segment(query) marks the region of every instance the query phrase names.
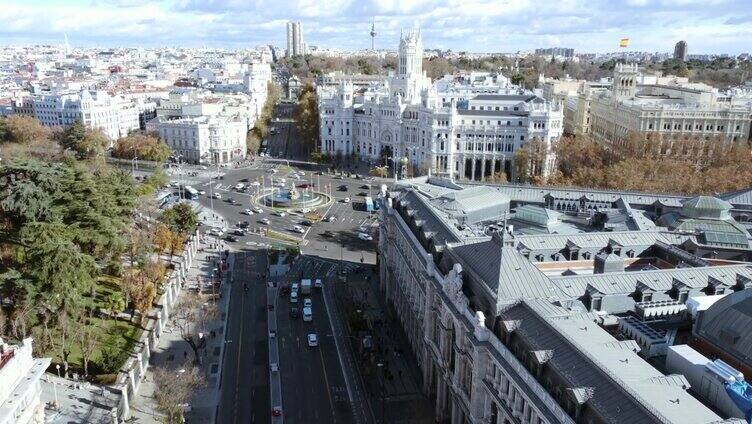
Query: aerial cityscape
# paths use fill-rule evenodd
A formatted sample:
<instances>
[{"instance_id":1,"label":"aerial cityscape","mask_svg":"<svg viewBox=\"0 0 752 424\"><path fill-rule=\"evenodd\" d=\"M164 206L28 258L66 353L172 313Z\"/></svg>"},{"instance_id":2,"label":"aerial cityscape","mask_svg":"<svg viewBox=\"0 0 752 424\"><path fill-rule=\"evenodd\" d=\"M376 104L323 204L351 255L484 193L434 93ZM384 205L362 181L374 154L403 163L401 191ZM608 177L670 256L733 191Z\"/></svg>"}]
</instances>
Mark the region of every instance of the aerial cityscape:
<instances>
[{"instance_id":1,"label":"aerial cityscape","mask_svg":"<svg viewBox=\"0 0 752 424\"><path fill-rule=\"evenodd\" d=\"M0 424L138 423L383 424L534 424L583 423L752 424L752 269L752 17L747 0L576 0L559 2L488 0L350 1L10 0L0 7L0 309Z\"/></svg>"}]
</instances>

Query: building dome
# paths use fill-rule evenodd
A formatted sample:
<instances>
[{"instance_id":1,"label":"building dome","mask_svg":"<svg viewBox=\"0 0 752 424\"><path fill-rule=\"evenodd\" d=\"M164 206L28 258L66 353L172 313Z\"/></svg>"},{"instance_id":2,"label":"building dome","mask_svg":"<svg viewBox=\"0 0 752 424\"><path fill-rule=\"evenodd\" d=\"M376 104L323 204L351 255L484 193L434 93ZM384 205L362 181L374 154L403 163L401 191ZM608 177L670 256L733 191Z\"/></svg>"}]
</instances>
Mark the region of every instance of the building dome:
<instances>
[{"instance_id":1,"label":"building dome","mask_svg":"<svg viewBox=\"0 0 752 424\"><path fill-rule=\"evenodd\" d=\"M710 196L698 196L685 201L682 206L681 215L685 217L692 218L721 219L726 220L731 218L729 212L732 208L732 206L729 202Z\"/></svg>"}]
</instances>

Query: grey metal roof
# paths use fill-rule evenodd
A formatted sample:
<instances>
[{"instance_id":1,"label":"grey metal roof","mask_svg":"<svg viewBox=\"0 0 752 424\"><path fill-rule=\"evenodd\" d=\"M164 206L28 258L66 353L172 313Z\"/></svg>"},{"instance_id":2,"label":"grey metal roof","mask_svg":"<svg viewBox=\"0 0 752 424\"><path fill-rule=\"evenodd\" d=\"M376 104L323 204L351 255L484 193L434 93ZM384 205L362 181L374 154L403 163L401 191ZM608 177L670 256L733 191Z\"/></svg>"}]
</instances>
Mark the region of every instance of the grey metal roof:
<instances>
[{"instance_id":1,"label":"grey metal roof","mask_svg":"<svg viewBox=\"0 0 752 424\"><path fill-rule=\"evenodd\" d=\"M697 196L683 202L681 212L683 216L694 218L730 219L729 212L733 207L729 202L710 196Z\"/></svg>"},{"instance_id":2,"label":"grey metal roof","mask_svg":"<svg viewBox=\"0 0 752 424\"><path fill-rule=\"evenodd\" d=\"M463 270L476 274L495 296L498 303L506 303L523 298L533 298L560 299L569 297L555 285L537 268L527 259L512 247L502 247L497 240L492 238L488 240L474 243L451 245L447 251L463 265Z\"/></svg>"},{"instance_id":3,"label":"grey metal roof","mask_svg":"<svg viewBox=\"0 0 752 424\"><path fill-rule=\"evenodd\" d=\"M634 272L627 271L593 275L551 276L548 277L571 297L581 297L590 287L604 294L624 294L633 293L636 289L638 284L641 283L655 291L664 292L672 289L675 279L690 288L703 288L707 286L711 278L718 280L729 286L735 286L738 276L752 278L752 268L746 264L738 265L685 268L662 269Z\"/></svg>"},{"instance_id":4,"label":"grey metal roof","mask_svg":"<svg viewBox=\"0 0 752 424\"><path fill-rule=\"evenodd\" d=\"M524 117L529 115L528 111L492 110L478 110L462 109L458 109L457 112L460 115L484 116L503 117L509 116L510 117Z\"/></svg>"},{"instance_id":5,"label":"grey metal roof","mask_svg":"<svg viewBox=\"0 0 752 424\"><path fill-rule=\"evenodd\" d=\"M752 331L748 331L752 326L752 290L748 289L729 294L718 301L701 314L696 325L696 334L709 341L742 362L748 367L752 367Z\"/></svg>"},{"instance_id":6,"label":"grey metal roof","mask_svg":"<svg viewBox=\"0 0 752 424\"><path fill-rule=\"evenodd\" d=\"M658 241L663 241L670 244L679 244L684 241L685 237L663 231L624 231L620 232L597 232L573 234L549 235L518 235L515 239L517 244L525 247L532 251L541 250L559 251L565 248L569 242L583 249L588 250L603 248L611 244L615 243L628 249L632 247L645 247L653 245Z\"/></svg>"},{"instance_id":7,"label":"grey metal roof","mask_svg":"<svg viewBox=\"0 0 752 424\"><path fill-rule=\"evenodd\" d=\"M741 207L744 207L748 209L752 208L752 188L744 189L732 192L722 194L720 198L727 201L733 205Z\"/></svg>"},{"instance_id":8,"label":"grey metal roof","mask_svg":"<svg viewBox=\"0 0 752 424\"><path fill-rule=\"evenodd\" d=\"M565 380L568 388L573 389L593 388L586 400L588 406L609 422L638 423L710 423L722 421L718 416L691 396L674 378L667 378L630 349L619 348L618 342L606 331L591 320L578 315L550 315L550 309L540 300L528 300L520 303L502 312L502 320L520 320L515 334L525 340L531 351L544 351L549 350L553 352L546 364Z\"/></svg>"},{"instance_id":9,"label":"grey metal roof","mask_svg":"<svg viewBox=\"0 0 752 424\"><path fill-rule=\"evenodd\" d=\"M503 218L509 209L509 198L505 195L501 194L491 186L477 186L457 191L448 192L440 196L429 200L430 204L462 222L470 224L483 221L496 220Z\"/></svg>"},{"instance_id":10,"label":"grey metal roof","mask_svg":"<svg viewBox=\"0 0 752 424\"><path fill-rule=\"evenodd\" d=\"M450 242L458 242L461 237L451 224L448 216L440 216L439 211L427 204L424 198L414 191L407 190L400 201L405 205L407 209L413 211L421 222L421 231L429 235L434 240L434 244L438 246L443 246Z\"/></svg>"}]
</instances>

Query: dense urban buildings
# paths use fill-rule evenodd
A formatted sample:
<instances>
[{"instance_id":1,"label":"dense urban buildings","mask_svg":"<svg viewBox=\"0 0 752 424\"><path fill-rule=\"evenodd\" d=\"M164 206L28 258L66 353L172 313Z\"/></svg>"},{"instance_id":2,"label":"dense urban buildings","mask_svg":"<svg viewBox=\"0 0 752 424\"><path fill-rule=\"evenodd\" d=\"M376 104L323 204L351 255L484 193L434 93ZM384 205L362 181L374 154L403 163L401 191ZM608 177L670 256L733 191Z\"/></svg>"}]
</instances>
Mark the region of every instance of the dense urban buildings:
<instances>
[{"instance_id":1,"label":"dense urban buildings","mask_svg":"<svg viewBox=\"0 0 752 424\"><path fill-rule=\"evenodd\" d=\"M537 138L549 147L563 132L563 114L560 102L551 102L511 84L507 78L498 73L476 72L446 76L432 83L422 70L423 51L421 34L417 29L401 34L396 74L383 83L369 85L359 89L343 75L337 86L327 85L318 87L319 101L321 152L333 155L354 156L373 163L401 164L405 162L414 169L413 174L432 172L454 178L481 181L491 180L501 173L514 178L515 171L512 162L515 152L527 142Z\"/></svg>"},{"instance_id":2,"label":"dense urban buildings","mask_svg":"<svg viewBox=\"0 0 752 424\"><path fill-rule=\"evenodd\" d=\"M40 379L50 364L50 358L33 358L32 353L32 338L26 338L19 346L13 346L6 343L0 337L0 391L0 424L45 424L45 410L40 398L41 387Z\"/></svg>"},{"instance_id":3,"label":"dense urban buildings","mask_svg":"<svg viewBox=\"0 0 752 424\"><path fill-rule=\"evenodd\" d=\"M435 402L436 421L456 423L565 423L584 422L741 423L744 416L721 387L711 396L696 398L694 393L705 393L709 383L729 378L729 370L747 364L731 346L744 336L732 330L752 320L752 310L746 307L752 282L750 234L738 232L748 221L752 204L748 191L713 197L684 198L668 195L512 186L464 186L434 176L399 181L383 202L379 240L381 289L398 314L423 374L423 391ZM712 379L697 386L675 371L691 360L698 368L696 382ZM719 316L730 308L735 309L728 322ZM729 364L709 360L720 356ZM687 227L672 225L681 220Z\"/></svg>"}]
</instances>

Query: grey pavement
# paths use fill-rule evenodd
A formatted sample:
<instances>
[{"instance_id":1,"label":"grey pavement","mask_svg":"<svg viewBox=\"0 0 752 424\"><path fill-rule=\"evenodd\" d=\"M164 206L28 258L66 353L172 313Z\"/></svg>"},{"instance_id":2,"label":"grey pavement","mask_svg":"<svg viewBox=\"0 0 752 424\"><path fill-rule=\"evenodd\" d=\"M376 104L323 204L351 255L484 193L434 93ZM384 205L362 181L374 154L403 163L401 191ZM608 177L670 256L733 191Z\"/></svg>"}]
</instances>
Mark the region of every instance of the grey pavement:
<instances>
[{"instance_id":1,"label":"grey pavement","mask_svg":"<svg viewBox=\"0 0 752 424\"><path fill-rule=\"evenodd\" d=\"M132 402L132 423L150 423L161 422L161 416L158 412L153 398L155 389L153 367L158 366L178 369L193 358L193 352L190 347L180 336L179 332L168 323L156 350L151 356L149 369L137 395ZM191 400L189 411L186 415L186 421L190 423L203 423L213 421L218 402L219 364L226 309L226 302L219 301L218 307L219 312L217 317L207 324L207 328L201 329L209 335L207 345L199 351L202 356L201 372L205 379L205 386L194 394ZM204 238L196 258L195 264L188 272L186 282L180 296L190 291L201 291L207 302L211 301L212 286L211 281L218 263L218 250L212 246L222 248L218 241L208 238ZM220 300L228 296L228 284L221 284L218 288L214 287L219 293Z\"/></svg>"}]
</instances>

